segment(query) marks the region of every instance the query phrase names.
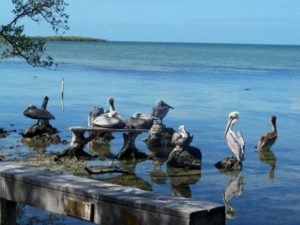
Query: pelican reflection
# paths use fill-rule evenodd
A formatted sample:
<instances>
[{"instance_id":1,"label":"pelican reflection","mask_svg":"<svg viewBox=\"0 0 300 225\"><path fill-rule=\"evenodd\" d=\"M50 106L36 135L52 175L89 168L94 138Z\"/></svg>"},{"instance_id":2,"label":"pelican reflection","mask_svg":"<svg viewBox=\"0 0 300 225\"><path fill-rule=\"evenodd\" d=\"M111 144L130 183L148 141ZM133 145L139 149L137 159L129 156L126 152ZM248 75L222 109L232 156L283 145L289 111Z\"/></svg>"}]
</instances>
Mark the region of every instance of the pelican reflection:
<instances>
[{"instance_id":1,"label":"pelican reflection","mask_svg":"<svg viewBox=\"0 0 300 225\"><path fill-rule=\"evenodd\" d=\"M232 219L235 218L235 209L231 202L230 201L233 196L238 197L242 195L244 185L243 176L238 176L237 178L233 179L231 179L227 185L223 194L223 200L225 204L225 212L226 216L228 219Z\"/></svg>"},{"instance_id":2,"label":"pelican reflection","mask_svg":"<svg viewBox=\"0 0 300 225\"><path fill-rule=\"evenodd\" d=\"M275 178L275 174L276 158L275 154L269 149L265 150L257 151L258 156L261 162L266 163L270 167L268 175L268 179L271 180L273 180Z\"/></svg>"}]
</instances>

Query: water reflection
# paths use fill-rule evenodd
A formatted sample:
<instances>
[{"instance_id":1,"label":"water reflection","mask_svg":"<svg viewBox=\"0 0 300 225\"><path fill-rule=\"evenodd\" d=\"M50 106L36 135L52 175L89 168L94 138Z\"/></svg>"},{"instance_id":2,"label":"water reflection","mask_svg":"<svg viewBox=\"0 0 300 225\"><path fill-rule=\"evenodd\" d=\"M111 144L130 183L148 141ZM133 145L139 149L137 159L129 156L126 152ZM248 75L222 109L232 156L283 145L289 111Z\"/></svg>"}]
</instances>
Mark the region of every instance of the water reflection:
<instances>
[{"instance_id":1,"label":"water reflection","mask_svg":"<svg viewBox=\"0 0 300 225\"><path fill-rule=\"evenodd\" d=\"M90 155L98 155L100 159L113 159L114 157L113 153L112 153L110 144L109 143L105 143L97 140L95 140L88 143L90 153L92 154Z\"/></svg>"},{"instance_id":2,"label":"water reflection","mask_svg":"<svg viewBox=\"0 0 300 225\"><path fill-rule=\"evenodd\" d=\"M149 176L150 176L152 182L157 184L160 185L166 184L168 178L166 172L162 170L162 166L166 161L168 157L169 151L169 150L165 148L159 149L161 148L151 148L153 149L149 149L150 153L149 159L150 159L152 164L154 167L154 169L149 172Z\"/></svg>"},{"instance_id":3,"label":"water reflection","mask_svg":"<svg viewBox=\"0 0 300 225\"><path fill-rule=\"evenodd\" d=\"M33 139L29 138L22 138L21 141L24 144L28 147L28 149L37 151L39 153L44 153L46 150L49 145L50 147L50 144L47 144L43 142L39 141L34 141Z\"/></svg>"},{"instance_id":4,"label":"water reflection","mask_svg":"<svg viewBox=\"0 0 300 225\"><path fill-rule=\"evenodd\" d=\"M273 180L275 178L275 174L276 158L275 154L270 150L272 149L269 149L265 150L257 151L258 156L261 162L265 163L265 164L269 165L270 169L269 168L268 178L269 180Z\"/></svg>"},{"instance_id":5,"label":"water reflection","mask_svg":"<svg viewBox=\"0 0 300 225\"><path fill-rule=\"evenodd\" d=\"M135 168L137 164L136 162L127 161L123 160L125 161L119 161L119 167L125 170L129 170L129 174L124 174L119 176L103 177L104 176L100 177L95 178L109 183L112 183L125 186L134 187L149 191L153 191L152 186L151 184L135 174Z\"/></svg>"},{"instance_id":6,"label":"water reflection","mask_svg":"<svg viewBox=\"0 0 300 225\"><path fill-rule=\"evenodd\" d=\"M235 218L235 209L231 202L230 201L231 198L235 196L238 197L242 195L244 184L243 180L243 176L239 176L235 178L231 178L225 189L223 196L224 204L225 202L225 213L227 218L231 219Z\"/></svg>"},{"instance_id":7,"label":"water reflection","mask_svg":"<svg viewBox=\"0 0 300 225\"><path fill-rule=\"evenodd\" d=\"M172 194L175 196L182 197L192 197L192 193L190 188L189 185L197 183L201 178L201 170L187 170L179 168L174 168L168 167L167 170L167 174L170 180Z\"/></svg>"},{"instance_id":8,"label":"water reflection","mask_svg":"<svg viewBox=\"0 0 300 225\"><path fill-rule=\"evenodd\" d=\"M237 177L242 170L242 168L232 169L224 169L220 168L222 169L218 169L220 173L221 173L227 176L233 177Z\"/></svg>"}]
</instances>

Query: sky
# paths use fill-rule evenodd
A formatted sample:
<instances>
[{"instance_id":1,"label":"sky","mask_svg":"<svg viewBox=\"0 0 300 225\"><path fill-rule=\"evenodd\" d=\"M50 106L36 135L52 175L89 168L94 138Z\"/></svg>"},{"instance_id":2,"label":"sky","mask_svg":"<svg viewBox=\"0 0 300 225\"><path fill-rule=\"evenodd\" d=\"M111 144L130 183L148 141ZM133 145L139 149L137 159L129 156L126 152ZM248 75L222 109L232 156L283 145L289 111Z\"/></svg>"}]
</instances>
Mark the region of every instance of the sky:
<instances>
[{"instance_id":1,"label":"sky","mask_svg":"<svg viewBox=\"0 0 300 225\"><path fill-rule=\"evenodd\" d=\"M204 43L235 43L258 44L291 44L300 45L300 0L150 0L66 0L69 5L66 12L70 15L69 25L70 29L65 35L80 36L102 38L113 41L134 41L157 42L181 42ZM51 27L44 24L37 25L30 21L25 21L27 35L54 35ZM0 7L0 24L7 22L12 18L11 10L12 6L10 0L1 0Z\"/></svg>"}]
</instances>

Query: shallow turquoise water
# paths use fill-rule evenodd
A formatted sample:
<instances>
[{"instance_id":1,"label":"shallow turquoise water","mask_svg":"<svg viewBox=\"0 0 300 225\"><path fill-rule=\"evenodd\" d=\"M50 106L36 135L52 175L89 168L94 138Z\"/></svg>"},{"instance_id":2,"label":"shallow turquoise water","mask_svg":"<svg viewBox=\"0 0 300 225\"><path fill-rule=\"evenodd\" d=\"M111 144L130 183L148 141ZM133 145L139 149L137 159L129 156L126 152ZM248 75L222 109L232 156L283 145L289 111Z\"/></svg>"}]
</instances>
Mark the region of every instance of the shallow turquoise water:
<instances>
[{"instance_id":1,"label":"shallow turquoise water","mask_svg":"<svg viewBox=\"0 0 300 225\"><path fill-rule=\"evenodd\" d=\"M48 110L57 117L52 124L60 130L62 138L71 139L67 128L72 125L86 125L88 111L95 105L107 107L107 96L115 97L117 111L125 118L137 111L149 113L157 99L163 99L176 109L169 112L164 122L168 126L176 128L182 123L194 136L193 145L201 149L203 156L201 176L192 178L188 181L175 180L167 176L166 165L162 165L158 178L154 175L159 171L149 160L136 165L136 175L150 184L153 191L165 194L180 193L190 195L194 199L206 200L223 204L222 194L230 180L235 180L242 175L244 183L242 195L233 197L230 201L235 210L235 219L227 219L227 224L300 224L300 169L299 165L300 135L299 131L300 119L300 46L216 45L145 43L94 43L54 42L48 44L49 50L58 63L57 70L34 69L20 61L0 61L0 127L19 131L31 125L33 121L24 117L22 113L28 104L40 105L44 96L49 96ZM214 163L230 154L223 136L228 113L232 111L240 111L240 118L235 128L243 133L246 143L244 169L236 176L228 176L215 169ZM260 160L254 148L260 136L270 129L269 115L277 115L278 131L278 138L271 150L276 158L275 169L270 169L272 165ZM37 151L21 143L20 136L17 131L5 139L0 139L0 154L5 155L6 159L20 158ZM63 112L60 103L60 86L62 77L65 81L65 107ZM111 151L116 154L123 144L119 136L110 145ZM62 145L52 145L47 148L47 152L58 152L66 147ZM141 140L146 136L142 135L137 142L138 148L145 152L150 152ZM28 209L24 217L36 212ZM65 223L74 224L65 219Z\"/></svg>"}]
</instances>

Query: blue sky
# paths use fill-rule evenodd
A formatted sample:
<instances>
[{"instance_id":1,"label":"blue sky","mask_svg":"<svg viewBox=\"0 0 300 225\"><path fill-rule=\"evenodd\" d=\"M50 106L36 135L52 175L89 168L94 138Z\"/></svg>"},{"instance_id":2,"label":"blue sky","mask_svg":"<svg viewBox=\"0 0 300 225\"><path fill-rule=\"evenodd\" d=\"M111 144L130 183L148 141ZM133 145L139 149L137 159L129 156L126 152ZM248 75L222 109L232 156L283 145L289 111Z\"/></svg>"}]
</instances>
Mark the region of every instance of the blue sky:
<instances>
[{"instance_id":1,"label":"blue sky","mask_svg":"<svg viewBox=\"0 0 300 225\"><path fill-rule=\"evenodd\" d=\"M114 41L187 42L214 43L292 44L300 44L300 0L184 0L125 0L66 0L70 4L66 11L70 16L69 24L70 28L66 35L86 36L103 38ZM31 35L52 35L53 33L49 26L41 25L35 25L29 21L26 21L27 33ZM2 0L0 4L1 15L0 16L0 22L9 20L11 8L10 0Z\"/></svg>"}]
</instances>

